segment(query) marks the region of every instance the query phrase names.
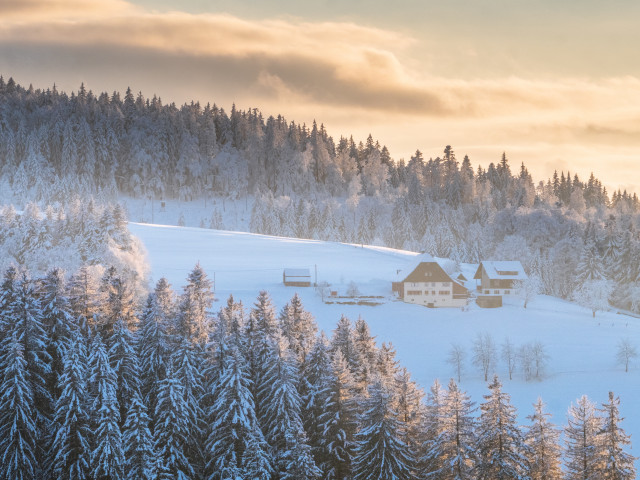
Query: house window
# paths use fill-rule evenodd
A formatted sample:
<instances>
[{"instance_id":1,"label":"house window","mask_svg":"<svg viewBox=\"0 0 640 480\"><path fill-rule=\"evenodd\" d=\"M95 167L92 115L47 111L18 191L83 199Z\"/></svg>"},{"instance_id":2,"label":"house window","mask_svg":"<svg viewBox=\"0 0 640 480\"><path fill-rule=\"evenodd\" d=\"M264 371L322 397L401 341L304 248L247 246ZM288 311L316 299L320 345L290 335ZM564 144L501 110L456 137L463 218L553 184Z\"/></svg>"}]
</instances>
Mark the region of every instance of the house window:
<instances>
[{"instance_id":1,"label":"house window","mask_svg":"<svg viewBox=\"0 0 640 480\"><path fill-rule=\"evenodd\" d=\"M510 290L505 290L505 292L503 292L507 295L510 295L511 294Z\"/></svg>"},{"instance_id":2,"label":"house window","mask_svg":"<svg viewBox=\"0 0 640 480\"><path fill-rule=\"evenodd\" d=\"M446 296L450 295L450 291L439 291L439 295Z\"/></svg>"},{"instance_id":3,"label":"house window","mask_svg":"<svg viewBox=\"0 0 640 480\"><path fill-rule=\"evenodd\" d=\"M431 286L434 287L436 286L436 282L431 282Z\"/></svg>"},{"instance_id":4,"label":"house window","mask_svg":"<svg viewBox=\"0 0 640 480\"><path fill-rule=\"evenodd\" d=\"M500 291L498 290L494 290L494 294L500 294Z\"/></svg>"},{"instance_id":5,"label":"house window","mask_svg":"<svg viewBox=\"0 0 640 480\"><path fill-rule=\"evenodd\" d=\"M443 282L442 285L444 287L448 287L450 286L450 282Z\"/></svg>"},{"instance_id":6,"label":"house window","mask_svg":"<svg viewBox=\"0 0 640 480\"><path fill-rule=\"evenodd\" d=\"M436 291L432 291L432 293L431 291L432 295L436 296L434 295L436 295Z\"/></svg>"},{"instance_id":7,"label":"house window","mask_svg":"<svg viewBox=\"0 0 640 480\"><path fill-rule=\"evenodd\" d=\"M491 292L488 290L484 290L485 295L486 294L489 294Z\"/></svg>"},{"instance_id":8,"label":"house window","mask_svg":"<svg viewBox=\"0 0 640 480\"><path fill-rule=\"evenodd\" d=\"M407 293L407 295L421 295L422 293L421 291L417 290L408 290Z\"/></svg>"}]
</instances>

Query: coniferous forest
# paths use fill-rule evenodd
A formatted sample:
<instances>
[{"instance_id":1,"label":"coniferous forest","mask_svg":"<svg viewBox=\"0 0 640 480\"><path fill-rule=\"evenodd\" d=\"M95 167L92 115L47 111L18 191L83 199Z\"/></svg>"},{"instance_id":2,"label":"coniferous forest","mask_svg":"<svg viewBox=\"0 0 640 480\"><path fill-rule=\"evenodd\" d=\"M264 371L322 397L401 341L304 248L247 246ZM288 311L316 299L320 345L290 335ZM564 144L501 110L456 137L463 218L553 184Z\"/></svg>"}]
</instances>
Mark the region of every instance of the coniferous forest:
<instances>
[{"instance_id":1,"label":"coniferous forest","mask_svg":"<svg viewBox=\"0 0 640 480\"><path fill-rule=\"evenodd\" d=\"M603 303L640 312L640 204L636 193L607 191L593 173L557 172L551 178L535 182L525 165L512 164L506 153L486 167L474 166L467 155L461 159L450 145L429 160L418 150L411 158L394 160L387 148L369 136L365 142L343 137L336 141L321 125L308 126L286 121L282 116L264 118L258 109L238 110L234 105L229 112L215 105L193 103L179 106L128 92L97 95L83 87L69 95L53 87L43 90L18 86L13 80L0 79L0 189L6 199L22 207L35 200L43 211L48 204L73 210L72 202L86 203L93 196L98 206L116 202L122 197L187 201L203 197L234 200L251 199L250 221L243 227L252 232L387 246L425 252L459 262L477 262L491 258L520 259L529 274L538 277L542 293L576 301L593 296L593 292L606 292ZM219 205L212 207L207 226L225 229Z\"/></svg>"},{"instance_id":2,"label":"coniferous forest","mask_svg":"<svg viewBox=\"0 0 640 480\"><path fill-rule=\"evenodd\" d=\"M636 477L629 436L624 431L615 393L597 403L584 396L569 407L568 424L556 424L538 398L523 424L497 376L490 380L485 397L473 399L452 380L445 386L436 381L426 395L396 359L393 345L375 342L364 319L339 318L331 335L322 334L297 295L279 311L265 291L248 307L230 297L216 313L211 282L200 265L193 269L179 293L164 279L149 287L143 249L129 233L122 198L190 201L201 197L247 201L251 212L246 228L253 232L405 248L470 263L493 258L521 260L538 291L583 303L596 311L610 305L640 312L640 203L635 192L608 192L594 174L560 172L536 183L525 165L514 166L506 154L487 166L473 166L468 155L460 159L450 145L429 160L418 150L409 160L397 159L374 139L332 138L322 125L305 126L260 112L193 103L179 106L128 92L97 95L83 87L69 95L52 87L42 91L0 78L0 190L7 205L0 208L0 404L0 479L139 479L286 480L551 479L628 480ZM225 228L218 204L211 208L211 228Z\"/></svg>"},{"instance_id":3,"label":"coniferous forest","mask_svg":"<svg viewBox=\"0 0 640 480\"><path fill-rule=\"evenodd\" d=\"M31 279L26 271L8 268L0 286L0 341L2 345L0 415L0 479L58 478L161 479L401 479L635 479L629 438L620 424L619 400L613 393L599 406L584 396L570 406L568 424L555 426L540 398L532 407L527 424L519 425L509 396L496 376L489 384L487 394L476 404L452 379L446 387L436 381L426 396L398 363L392 346L384 343L378 348L365 320L340 318L330 338L318 332L312 313L307 312L296 294L278 313L267 292L261 292L250 309L230 297L215 315L210 313L214 298L210 280L200 266L193 268L179 296L164 278L158 281L142 309L137 307L132 286L111 267L98 280L83 267L66 281L63 271L54 269L42 277Z\"/></svg>"}]
</instances>

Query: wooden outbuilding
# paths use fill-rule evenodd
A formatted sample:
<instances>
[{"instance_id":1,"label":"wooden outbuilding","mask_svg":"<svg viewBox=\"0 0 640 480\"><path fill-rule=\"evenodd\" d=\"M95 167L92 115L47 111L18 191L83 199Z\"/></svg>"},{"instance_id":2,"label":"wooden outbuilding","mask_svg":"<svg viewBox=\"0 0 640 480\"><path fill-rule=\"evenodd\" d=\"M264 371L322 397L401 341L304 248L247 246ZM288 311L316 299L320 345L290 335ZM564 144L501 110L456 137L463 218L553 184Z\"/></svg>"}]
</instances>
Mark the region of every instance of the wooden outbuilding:
<instances>
[{"instance_id":1,"label":"wooden outbuilding","mask_svg":"<svg viewBox=\"0 0 640 480\"><path fill-rule=\"evenodd\" d=\"M301 268L285 268L283 272L283 283L285 286L306 287L311 287L311 274L309 269Z\"/></svg>"}]
</instances>

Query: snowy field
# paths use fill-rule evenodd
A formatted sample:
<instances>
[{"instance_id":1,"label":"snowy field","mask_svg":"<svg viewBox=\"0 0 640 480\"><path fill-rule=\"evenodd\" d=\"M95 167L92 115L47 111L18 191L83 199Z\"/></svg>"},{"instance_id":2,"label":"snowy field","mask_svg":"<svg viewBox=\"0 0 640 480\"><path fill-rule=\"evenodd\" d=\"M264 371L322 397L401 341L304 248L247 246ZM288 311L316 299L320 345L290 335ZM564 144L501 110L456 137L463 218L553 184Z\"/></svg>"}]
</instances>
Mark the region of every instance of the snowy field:
<instances>
[{"instance_id":1,"label":"snowy field","mask_svg":"<svg viewBox=\"0 0 640 480\"><path fill-rule=\"evenodd\" d=\"M398 270L410 269L416 261L416 253L376 247L365 247L310 240L303 240L215 230L130 223L130 231L142 240L147 249L153 283L164 275L179 294L190 270L198 261L211 278L215 276L216 310L222 306L231 293L250 309L260 289L269 291L278 312L297 291L306 309L314 315L320 328L330 336L342 313L355 321L360 315L367 321L378 343L392 342L397 352L397 359L426 391L437 377L445 385L454 372L446 359L452 344L462 345L467 354L461 385L478 404L488 390L480 371L471 364L471 345L478 333L490 333L499 348L507 336L516 347L532 341L541 341L550 356L543 381L525 381L520 371L509 381L506 365L499 359L496 370L519 413L522 425L533 411L532 403L540 396L546 402L556 424L564 425L569 405L584 394L598 404L607 400L609 390L620 396L622 404L621 413L627 418L622 425L636 444L632 454L640 456L640 360L636 358L628 373L616 363L617 342L628 337L636 346L640 346L640 319L610 312L599 312L594 320L589 310L556 298L539 296L524 309L520 300L508 300L501 309L482 309L473 304L467 309L432 309L396 301L391 294L391 284ZM368 306L324 304L313 288L285 287L282 283L283 268L309 268L313 279L317 266L317 280L329 282L332 289L344 295L351 280L356 283L362 295L384 295L382 306ZM475 265L462 265L463 274L471 280ZM475 287L472 279L467 286Z\"/></svg>"}]
</instances>

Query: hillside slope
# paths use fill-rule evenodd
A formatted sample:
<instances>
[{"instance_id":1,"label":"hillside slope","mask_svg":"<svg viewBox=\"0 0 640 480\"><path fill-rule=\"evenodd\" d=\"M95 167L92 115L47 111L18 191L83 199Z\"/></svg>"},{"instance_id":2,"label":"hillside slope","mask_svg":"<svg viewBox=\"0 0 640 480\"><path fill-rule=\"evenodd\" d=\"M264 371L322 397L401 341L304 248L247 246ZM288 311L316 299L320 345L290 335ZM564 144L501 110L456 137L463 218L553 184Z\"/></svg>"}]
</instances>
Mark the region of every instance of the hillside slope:
<instances>
[{"instance_id":1,"label":"hillside slope","mask_svg":"<svg viewBox=\"0 0 640 480\"><path fill-rule=\"evenodd\" d=\"M430 309L397 301L391 296L391 283L398 270L409 268L416 262L415 253L388 249L224 231L130 223L130 231L146 245L153 281L165 276L179 293L189 272L198 261L216 284L216 311L231 293L249 309L260 290L268 290L278 310L298 291L305 308L313 313L319 325L329 336L342 313L354 320L360 315L367 321L378 343L392 342L397 351L397 359L406 367L426 391L437 377L445 384L454 373L446 358L453 342L462 346L468 353L461 385L479 403L488 389L479 371L471 363L472 340L480 333L490 332L499 348L507 336L517 346L534 341L541 341L550 357L544 381L525 381L520 371L509 381L506 367L500 359L496 369L519 412L521 423L533 410L531 405L541 395L558 425L565 425L568 406L584 393L598 404L606 400L610 389L621 397L625 428L635 442L640 442L640 363L636 362L628 373L614 362L617 343L626 336L638 345L640 337L640 319L611 313L600 313L593 319L590 311L571 303L550 297L539 296L525 310L519 301L508 301L501 309L480 309L474 303L467 309ZM316 266L318 281L327 281L342 295L350 282L355 281L362 295L384 296L380 306L324 304L313 288L295 288L282 286L282 270L287 267L307 267L314 277ZM473 275L474 265L462 265L465 274Z\"/></svg>"}]
</instances>

